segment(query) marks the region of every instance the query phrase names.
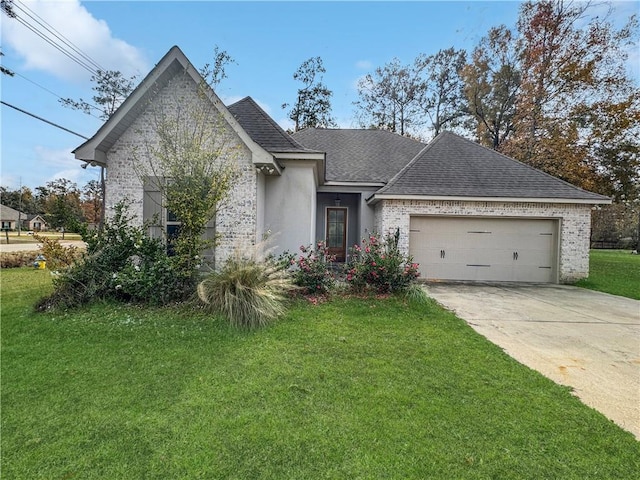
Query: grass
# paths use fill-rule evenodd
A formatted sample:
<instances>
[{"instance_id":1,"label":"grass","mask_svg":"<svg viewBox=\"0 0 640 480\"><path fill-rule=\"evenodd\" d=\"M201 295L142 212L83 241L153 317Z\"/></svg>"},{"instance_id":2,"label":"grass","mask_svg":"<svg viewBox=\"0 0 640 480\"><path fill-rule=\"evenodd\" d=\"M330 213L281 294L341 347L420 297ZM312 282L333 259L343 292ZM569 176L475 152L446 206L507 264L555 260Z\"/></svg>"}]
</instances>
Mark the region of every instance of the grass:
<instances>
[{"instance_id":1,"label":"grass","mask_svg":"<svg viewBox=\"0 0 640 480\"><path fill-rule=\"evenodd\" d=\"M590 270L588 279L580 280L576 285L585 288L630 298L640 300L640 255L632 255L629 251L617 250L591 250L590 255Z\"/></svg>"},{"instance_id":2,"label":"grass","mask_svg":"<svg viewBox=\"0 0 640 480\"><path fill-rule=\"evenodd\" d=\"M28 234L24 229L19 236L17 231L12 232L8 232L9 244L18 244L39 243L33 236ZM39 232L38 235L54 239L62 240L63 237L62 233L54 232ZM63 241L82 240L81 234L65 232ZM6 232L0 232L0 244L6 244Z\"/></svg>"},{"instance_id":3,"label":"grass","mask_svg":"<svg viewBox=\"0 0 640 480\"><path fill-rule=\"evenodd\" d=\"M315 307L305 302L294 303L287 316L269 328L248 333L231 329L224 321L185 309L159 310L104 304L70 313L32 314L31 304L50 289L48 272L25 269L2 270L2 477L11 479L102 478L135 479L227 478L232 479L492 479L635 479L640 469L640 443L596 411L583 405L569 390L520 365L476 333L462 321L432 303L413 308L396 299L337 299Z\"/></svg>"}]
</instances>

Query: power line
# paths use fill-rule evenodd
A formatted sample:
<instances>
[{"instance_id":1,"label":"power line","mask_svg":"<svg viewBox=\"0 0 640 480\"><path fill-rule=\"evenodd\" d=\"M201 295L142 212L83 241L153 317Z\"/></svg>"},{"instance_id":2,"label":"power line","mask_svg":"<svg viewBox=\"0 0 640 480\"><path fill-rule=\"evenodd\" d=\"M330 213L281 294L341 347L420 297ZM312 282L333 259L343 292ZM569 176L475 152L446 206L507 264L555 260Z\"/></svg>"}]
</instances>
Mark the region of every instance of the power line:
<instances>
[{"instance_id":1,"label":"power line","mask_svg":"<svg viewBox=\"0 0 640 480\"><path fill-rule=\"evenodd\" d=\"M86 140L89 138L85 136L64 127L60 125L45 119L6 102L0 99L0 103L18 111L48 124L65 131L69 133L73 134Z\"/></svg>"},{"instance_id":2,"label":"power line","mask_svg":"<svg viewBox=\"0 0 640 480\"><path fill-rule=\"evenodd\" d=\"M34 81L14 70L11 72L16 76L20 77L47 92L56 97L60 100L65 101L66 99L38 83ZM99 111L104 112L101 108L87 102L84 102L91 108ZM100 120L102 120L102 118L93 114L89 112L84 112L91 116Z\"/></svg>"},{"instance_id":3,"label":"power line","mask_svg":"<svg viewBox=\"0 0 640 480\"><path fill-rule=\"evenodd\" d=\"M99 70L105 70L98 63L78 47L50 24L32 10L20 0L14 0L25 8L17 7L20 9L29 11L32 15L27 14L50 32L68 46L75 52L91 64L92 64Z\"/></svg>"},{"instance_id":4,"label":"power line","mask_svg":"<svg viewBox=\"0 0 640 480\"><path fill-rule=\"evenodd\" d=\"M53 27L23 4L17 0L13 5L16 9L21 11L25 15L16 15L14 19L73 61L92 74L97 76L98 70L103 70L99 64L82 51Z\"/></svg>"}]
</instances>

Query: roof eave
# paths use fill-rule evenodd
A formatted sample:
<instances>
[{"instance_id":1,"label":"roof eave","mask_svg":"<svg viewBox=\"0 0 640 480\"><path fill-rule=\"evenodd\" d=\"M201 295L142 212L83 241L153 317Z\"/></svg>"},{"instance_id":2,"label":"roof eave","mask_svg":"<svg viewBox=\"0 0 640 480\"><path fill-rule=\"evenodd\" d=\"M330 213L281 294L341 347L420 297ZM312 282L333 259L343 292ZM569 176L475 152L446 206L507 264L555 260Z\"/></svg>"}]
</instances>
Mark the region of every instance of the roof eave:
<instances>
[{"instance_id":1,"label":"roof eave","mask_svg":"<svg viewBox=\"0 0 640 480\"><path fill-rule=\"evenodd\" d=\"M514 203L544 203L567 204L602 205L613 203L610 198L605 197L589 199L567 198L539 197L490 197L468 196L403 195L384 194L374 194L366 200L369 205L374 205L382 200L399 200L440 201L454 201L477 202Z\"/></svg>"}]
</instances>

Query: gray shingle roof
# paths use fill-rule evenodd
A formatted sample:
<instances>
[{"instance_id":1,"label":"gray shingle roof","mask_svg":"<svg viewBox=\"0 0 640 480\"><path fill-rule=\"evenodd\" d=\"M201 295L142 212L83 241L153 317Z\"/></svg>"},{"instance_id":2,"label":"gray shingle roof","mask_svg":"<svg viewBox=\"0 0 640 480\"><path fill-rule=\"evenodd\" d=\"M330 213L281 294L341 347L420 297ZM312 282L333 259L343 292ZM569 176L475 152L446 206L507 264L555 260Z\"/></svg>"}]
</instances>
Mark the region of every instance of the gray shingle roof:
<instances>
[{"instance_id":1,"label":"gray shingle roof","mask_svg":"<svg viewBox=\"0 0 640 480\"><path fill-rule=\"evenodd\" d=\"M470 197L542 198L592 200L598 203L609 200L608 197L586 191L471 141L449 132L442 132L425 148L399 173L385 186L375 194L396 195L412 195Z\"/></svg>"},{"instance_id":2,"label":"gray shingle roof","mask_svg":"<svg viewBox=\"0 0 640 480\"><path fill-rule=\"evenodd\" d=\"M376 183L387 182L426 146L422 143L387 131L376 130L330 129L309 128L293 134L294 139L305 147L326 152L326 173L325 177L327 181L369 182Z\"/></svg>"},{"instance_id":3,"label":"gray shingle roof","mask_svg":"<svg viewBox=\"0 0 640 480\"><path fill-rule=\"evenodd\" d=\"M236 119L251 138L259 145L267 151L272 153L299 152L306 152L310 151L297 142L287 133L250 97L245 98L227 107L229 111Z\"/></svg>"},{"instance_id":4,"label":"gray shingle roof","mask_svg":"<svg viewBox=\"0 0 640 480\"><path fill-rule=\"evenodd\" d=\"M5 205L0 205L0 219L4 221L17 221L19 216L21 219L25 219L27 215L24 213L14 209Z\"/></svg>"}]
</instances>

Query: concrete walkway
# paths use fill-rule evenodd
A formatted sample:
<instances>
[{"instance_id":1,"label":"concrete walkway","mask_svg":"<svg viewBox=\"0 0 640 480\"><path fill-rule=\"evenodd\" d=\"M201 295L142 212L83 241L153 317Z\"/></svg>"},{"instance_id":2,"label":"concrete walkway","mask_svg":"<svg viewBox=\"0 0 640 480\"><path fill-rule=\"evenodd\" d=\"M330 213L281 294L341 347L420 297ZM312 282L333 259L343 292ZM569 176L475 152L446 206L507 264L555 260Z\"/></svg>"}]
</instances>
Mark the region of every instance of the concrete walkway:
<instances>
[{"instance_id":1,"label":"concrete walkway","mask_svg":"<svg viewBox=\"0 0 640 480\"><path fill-rule=\"evenodd\" d=\"M631 432L640 440L640 301L620 297L565 285L515 285L428 284L426 288L430 296L463 319L477 331L518 361L538 371L557 383L573 387L575 394L586 404L596 409L623 428Z\"/></svg>"}]
</instances>

